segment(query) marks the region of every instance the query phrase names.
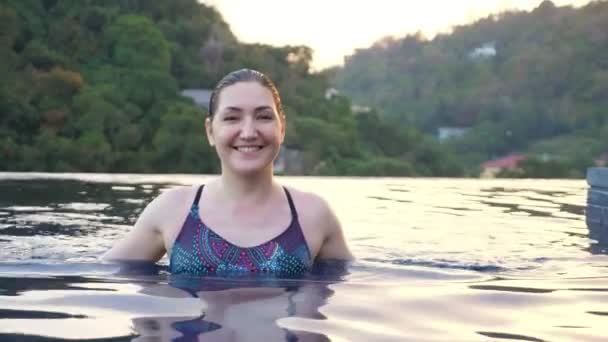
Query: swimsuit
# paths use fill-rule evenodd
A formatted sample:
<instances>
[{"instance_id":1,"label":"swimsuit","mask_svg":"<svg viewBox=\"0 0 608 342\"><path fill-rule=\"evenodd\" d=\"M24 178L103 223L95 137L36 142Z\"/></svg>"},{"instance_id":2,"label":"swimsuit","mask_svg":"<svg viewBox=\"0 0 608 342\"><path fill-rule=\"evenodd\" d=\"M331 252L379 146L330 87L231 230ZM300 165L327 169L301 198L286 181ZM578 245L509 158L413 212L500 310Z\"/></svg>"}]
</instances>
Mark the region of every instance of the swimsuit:
<instances>
[{"instance_id":1,"label":"swimsuit","mask_svg":"<svg viewBox=\"0 0 608 342\"><path fill-rule=\"evenodd\" d=\"M262 273L276 275L283 277L299 277L310 270L312 263L309 249L302 232L295 207L290 193L284 188L290 208L292 219L290 224L285 231L269 241L253 247L239 247L226 240L205 224L199 216L199 201L204 187L200 186L171 252L169 269L172 274L195 275L220 275Z\"/></svg>"}]
</instances>

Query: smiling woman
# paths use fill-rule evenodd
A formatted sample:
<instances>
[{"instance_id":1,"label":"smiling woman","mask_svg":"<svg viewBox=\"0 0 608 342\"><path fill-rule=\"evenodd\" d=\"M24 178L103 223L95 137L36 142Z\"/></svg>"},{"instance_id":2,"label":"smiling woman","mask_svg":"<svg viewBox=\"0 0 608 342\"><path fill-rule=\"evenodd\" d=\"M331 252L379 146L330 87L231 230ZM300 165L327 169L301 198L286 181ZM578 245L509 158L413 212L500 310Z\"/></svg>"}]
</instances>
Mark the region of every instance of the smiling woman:
<instances>
[{"instance_id":1,"label":"smiling woman","mask_svg":"<svg viewBox=\"0 0 608 342\"><path fill-rule=\"evenodd\" d=\"M280 146L284 139L286 122L278 92L272 81L264 75L252 70L244 69L227 75L218 85L210 98L209 118L204 121L210 145L214 146L220 158L223 173L244 173L260 171L265 168L272 168L272 162L278 154Z\"/></svg>"},{"instance_id":2,"label":"smiling woman","mask_svg":"<svg viewBox=\"0 0 608 342\"><path fill-rule=\"evenodd\" d=\"M265 273L281 276L299 276L309 271L315 261L322 259L352 259L339 222L327 203L318 195L280 186L273 177L273 164L285 136L286 118L282 108L279 93L273 82L265 75L255 70L241 69L225 76L217 85L210 99L209 116L205 121L207 140L215 148L221 163L221 176L203 186L177 188L164 192L147 206L131 231L108 252L103 257L107 260L138 260L157 261L167 252L170 257L170 269L173 274L204 275L208 274Z\"/></svg>"}]
</instances>

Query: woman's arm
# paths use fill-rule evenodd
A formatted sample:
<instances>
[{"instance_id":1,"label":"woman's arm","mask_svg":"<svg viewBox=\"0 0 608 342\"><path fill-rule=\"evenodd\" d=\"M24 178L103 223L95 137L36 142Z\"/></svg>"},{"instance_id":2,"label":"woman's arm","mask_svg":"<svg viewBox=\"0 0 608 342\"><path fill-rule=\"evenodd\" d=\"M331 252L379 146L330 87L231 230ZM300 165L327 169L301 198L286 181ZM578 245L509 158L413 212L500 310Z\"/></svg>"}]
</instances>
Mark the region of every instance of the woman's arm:
<instances>
[{"instance_id":1,"label":"woman's arm","mask_svg":"<svg viewBox=\"0 0 608 342\"><path fill-rule=\"evenodd\" d=\"M350 260L355 259L347 244L340 222L328 204L323 200L321 200L320 211L318 216L319 218L319 222L325 229L326 235L317 256L318 259L329 259Z\"/></svg>"},{"instance_id":2,"label":"woman's arm","mask_svg":"<svg viewBox=\"0 0 608 342\"><path fill-rule=\"evenodd\" d=\"M133 227L124 238L116 242L112 248L101 257L106 261L149 261L156 262L164 255L165 251L164 239L160 227L161 217L159 217L164 211L165 204L167 201L167 193L163 193L151 202L148 205L141 214Z\"/></svg>"}]
</instances>

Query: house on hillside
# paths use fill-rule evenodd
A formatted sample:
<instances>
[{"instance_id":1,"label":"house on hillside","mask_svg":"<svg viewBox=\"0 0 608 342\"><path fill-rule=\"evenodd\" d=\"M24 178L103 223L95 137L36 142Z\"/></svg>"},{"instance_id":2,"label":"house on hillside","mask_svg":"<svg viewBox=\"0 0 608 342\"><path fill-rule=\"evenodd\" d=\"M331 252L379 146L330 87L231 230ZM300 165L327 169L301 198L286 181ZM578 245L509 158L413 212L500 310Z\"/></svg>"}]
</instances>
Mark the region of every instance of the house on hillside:
<instances>
[{"instance_id":1,"label":"house on hillside","mask_svg":"<svg viewBox=\"0 0 608 342\"><path fill-rule=\"evenodd\" d=\"M469 54L469 58L473 59L474 60L486 59L494 57L497 53L495 45L495 42L490 42L483 44L483 45L472 50Z\"/></svg>"},{"instance_id":2,"label":"house on hillside","mask_svg":"<svg viewBox=\"0 0 608 342\"><path fill-rule=\"evenodd\" d=\"M443 142L448 139L462 136L468 132L470 128L462 127L439 127L437 130L437 138L439 142Z\"/></svg>"},{"instance_id":3,"label":"house on hillside","mask_svg":"<svg viewBox=\"0 0 608 342\"><path fill-rule=\"evenodd\" d=\"M326 89L325 94L325 98L326 100L330 100L334 97L340 95L340 92L335 88L331 87L331 88Z\"/></svg>"},{"instance_id":4,"label":"house on hillside","mask_svg":"<svg viewBox=\"0 0 608 342\"><path fill-rule=\"evenodd\" d=\"M351 105L351 111L356 114L360 114L369 113L373 110L371 108L367 106L355 105Z\"/></svg>"},{"instance_id":5,"label":"house on hillside","mask_svg":"<svg viewBox=\"0 0 608 342\"><path fill-rule=\"evenodd\" d=\"M185 89L181 91L181 95L190 98L194 101L197 106L207 111L209 106L209 102L211 97L212 91L211 89Z\"/></svg>"},{"instance_id":6,"label":"house on hillside","mask_svg":"<svg viewBox=\"0 0 608 342\"><path fill-rule=\"evenodd\" d=\"M504 157L497 159L485 162L481 165L482 167L482 171L480 175L481 178L493 178L501 171L506 170L510 170L512 171L518 169L521 162L527 159L526 155L516 154L511 154Z\"/></svg>"}]
</instances>

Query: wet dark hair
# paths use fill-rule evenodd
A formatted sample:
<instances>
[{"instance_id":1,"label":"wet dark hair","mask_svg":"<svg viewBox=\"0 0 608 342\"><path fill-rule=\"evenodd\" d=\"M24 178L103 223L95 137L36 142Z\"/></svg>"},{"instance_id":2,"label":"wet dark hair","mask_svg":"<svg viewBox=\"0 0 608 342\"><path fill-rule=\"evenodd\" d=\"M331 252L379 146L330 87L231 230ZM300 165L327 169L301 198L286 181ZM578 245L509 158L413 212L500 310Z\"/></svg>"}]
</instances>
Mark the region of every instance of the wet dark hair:
<instances>
[{"instance_id":1,"label":"wet dark hair","mask_svg":"<svg viewBox=\"0 0 608 342\"><path fill-rule=\"evenodd\" d=\"M280 117L284 116L283 110L279 93L277 88L272 80L264 74L256 70L244 68L231 72L223 77L217 84L210 97L209 104L209 117L212 118L217 110L219 95L223 89L231 85L242 82L255 82L267 88L271 93L277 110Z\"/></svg>"}]
</instances>

